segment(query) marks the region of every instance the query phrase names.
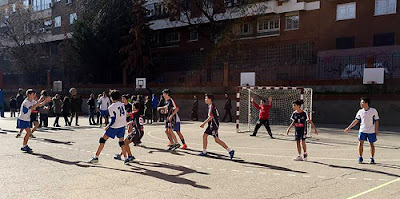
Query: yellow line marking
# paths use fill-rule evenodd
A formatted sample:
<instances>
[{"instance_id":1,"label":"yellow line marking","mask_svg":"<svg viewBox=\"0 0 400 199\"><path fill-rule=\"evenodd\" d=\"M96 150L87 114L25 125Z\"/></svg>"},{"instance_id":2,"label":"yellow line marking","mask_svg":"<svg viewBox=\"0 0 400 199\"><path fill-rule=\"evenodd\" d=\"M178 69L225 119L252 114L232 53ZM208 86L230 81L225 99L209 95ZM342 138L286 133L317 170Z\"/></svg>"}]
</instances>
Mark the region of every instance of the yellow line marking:
<instances>
[{"instance_id":1,"label":"yellow line marking","mask_svg":"<svg viewBox=\"0 0 400 199\"><path fill-rule=\"evenodd\" d=\"M353 199L366 194L370 192L374 191L381 188L396 182L400 181L400 178L398 178L394 180L378 186L370 189L361 193L358 194L350 197L346 199Z\"/></svg>"}]
</instances>

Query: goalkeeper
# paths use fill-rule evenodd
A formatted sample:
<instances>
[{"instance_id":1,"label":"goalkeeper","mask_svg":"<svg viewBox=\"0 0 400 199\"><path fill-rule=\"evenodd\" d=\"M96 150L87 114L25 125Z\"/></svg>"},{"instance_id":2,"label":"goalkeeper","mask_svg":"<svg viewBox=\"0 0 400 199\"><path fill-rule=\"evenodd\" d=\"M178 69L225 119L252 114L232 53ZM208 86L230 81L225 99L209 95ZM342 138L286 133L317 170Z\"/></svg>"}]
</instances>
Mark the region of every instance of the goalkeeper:
<instances>
[{"instance_id":1,"label":"goalkeeper","mask_svg":"<svg viewBox=\"0 0 400 199\"><path fill-rule=\"evenodd\" d=\"M269 125L269 111L272 107L272 97L269 97L268 100L268 105L266 104L266 100L261 98L259 106L256 102L255 103L253 98L251 98L251 103L252 101L253 106L259 110L259 120L258 120L255 128L253 134L249 135L252 136L256 136L257 133L262 124L263 124L268 132L269 136L273 139L273 137L270 126Z\"/></svg>"}]
</instances>

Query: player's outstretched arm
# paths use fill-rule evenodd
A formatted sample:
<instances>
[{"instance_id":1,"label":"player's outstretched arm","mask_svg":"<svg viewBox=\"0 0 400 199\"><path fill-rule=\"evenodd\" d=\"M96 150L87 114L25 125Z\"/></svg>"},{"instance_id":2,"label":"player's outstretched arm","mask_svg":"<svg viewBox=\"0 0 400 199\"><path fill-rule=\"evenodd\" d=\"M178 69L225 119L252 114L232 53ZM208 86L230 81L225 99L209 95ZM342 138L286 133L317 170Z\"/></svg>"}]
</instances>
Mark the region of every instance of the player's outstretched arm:
<instances>
[{"instance_id":1,"label":"player's outstretched arm","mask_svg":"<svg viewBox=\"0 0 400 199\"><path fill-rule=\"evenodd\" d=\"M348 133L350 130L352 128L359 122L356 118L344 131L346 133Z\"/></svg>"}]
</instances>

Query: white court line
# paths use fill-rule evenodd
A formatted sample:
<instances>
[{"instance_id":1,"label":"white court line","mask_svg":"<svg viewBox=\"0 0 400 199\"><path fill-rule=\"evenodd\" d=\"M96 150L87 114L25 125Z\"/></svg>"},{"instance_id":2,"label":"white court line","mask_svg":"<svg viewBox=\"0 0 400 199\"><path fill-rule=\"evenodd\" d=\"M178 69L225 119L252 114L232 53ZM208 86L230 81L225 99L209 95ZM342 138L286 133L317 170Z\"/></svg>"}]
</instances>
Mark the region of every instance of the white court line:
<instances>
[{"instance_id":1,"label":"white court line","mask_svg":"<svg viewBox=\"0 0 400 199\"><path fill-rule=\"evenodd\" d=\"M373 188L358 194L350 197L346 199L353 199L359 197L368 193L376 190L391 184L396 182L400 181L400 178L398 178L396 179L386 183Z\"/></svg>"},{"instance_id":2,"label":"white court line","mask_svg":"<svg viewBox=\"0 0 400 199\"><path fill-rule=\"evenodd\" d=\"M254 153L246 153L235 151L235 154L249 155L254 156L273 157L274 158L289 158L289 159L293 158L293 156L275 155L260 154ZM320 160L332 160L351 161L356 161L356 159L351 158L339 158L319 157L311 157L311 159ZM380 162L400 162L400 159L379 159ZM149 133L156 131L149 131L147 134L151 137L155 138L156 139L166 141L166 138L164 139L153 136ZM217 152L226 153L226 151L214 150L208 150L212 152ZM152 141L147 141L145 142L157 144L162 144L163 146L163 143L151 142ZM249 148L241 147L233 147L233 149L240 148L248 149ZM189 144L202 146L202 144L188 143ZM266 150L270 151L272 149L265 149L265 148L262 150Z\"/></svg>"}]
</instances>

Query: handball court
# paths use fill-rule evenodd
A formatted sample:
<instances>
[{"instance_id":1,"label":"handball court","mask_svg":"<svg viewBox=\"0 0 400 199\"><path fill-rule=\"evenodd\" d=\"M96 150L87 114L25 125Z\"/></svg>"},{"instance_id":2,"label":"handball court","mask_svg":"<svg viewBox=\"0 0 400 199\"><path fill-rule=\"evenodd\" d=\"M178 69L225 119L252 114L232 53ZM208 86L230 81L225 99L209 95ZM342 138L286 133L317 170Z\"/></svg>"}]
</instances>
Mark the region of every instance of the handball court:
<instances>
[{"instance_id":1,"label":"handball court","mask_svg":"<svg viewBox=\"0 0 400 199\"><path fill-rule=\"evenodd\" d=\"M79 127L46 128L34 133L37 138L29 140L29 146L35 151L31 154L21 152L22 138L14 138L17 132L15 118L0 119L0 173L0 198L120 198L124 197L135 198L291 198L398 198L400 193L400 129L396 127L381 127L376 146L375 165L369 164L369 144L364 145L364 164L357 164L357 126L348 135L342 131L349 124L333 125L316 124L320 135L314 135L307 140L308 154L308 161L297 162L292 160L297 156L297 152L293 134L286 136L287 126L271 126L275 139L270 139L263 126L256 137L249 137L250 133L236 133L235 123L221 123L219 134L229 147L235 150L235 158L230 160L227 152L209 136L208 157L197 156L202 149L202 136L204 129L199 128L200 122L183 121L181 128L188 146L188 150L167 151L167 140L162 122L146 126L142 146L130 146L137 161L124 166L123 161L114 160L113 155L120 152L117 140L108 140L97 165L86 163L94 154L98 146L98 141L104 132L104 128L88 125L87 118L81 117ZM50 118L49 124L52 124L54 118Z\"/></svg>"}]
</instances>

